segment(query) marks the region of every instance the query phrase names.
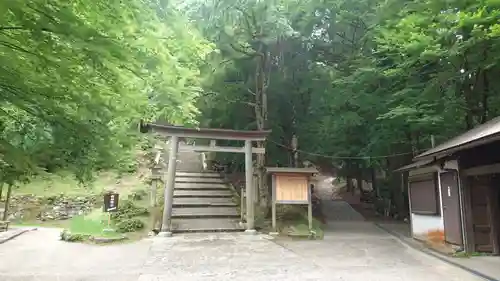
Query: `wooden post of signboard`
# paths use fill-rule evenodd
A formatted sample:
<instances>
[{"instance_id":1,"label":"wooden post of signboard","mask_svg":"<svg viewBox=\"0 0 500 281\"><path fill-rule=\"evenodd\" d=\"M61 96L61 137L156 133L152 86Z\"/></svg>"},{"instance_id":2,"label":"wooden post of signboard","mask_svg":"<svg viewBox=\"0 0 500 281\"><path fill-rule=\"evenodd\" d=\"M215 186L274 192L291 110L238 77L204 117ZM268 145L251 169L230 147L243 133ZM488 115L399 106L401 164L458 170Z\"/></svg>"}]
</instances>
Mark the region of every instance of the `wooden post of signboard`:
<instances>
[{"instance_id":1,"label":"wooden post of signboard","mask_svg":"<svg viewBox=\"0 0 500 281\"><path fill-rule=\"evenodd\" d=\"M313 223L312 206L312 196L309 180L308 182L308 218L308 223L309 231L311 232L313 229Z\"/></svg>"},{"instance_id":2,"label":"wooden post of signboard","mask_svg":"<svg viewBox=\"0 0 500 281\"><path fill-rule=\"evenodd\" d=\"M115 212L118 210L119 194L114 192L111 192L104 194L103 202L104 201L103 211L107 213L108 215L107 228L102 231L108 232L112 232L113 231L110 227L111 223L111 212Z\"/></svg>"},{"instance_id":3,"label":"wooden post of signboard","mask_svg":"<svg viewBox=\"0 0 500 281\"><path fill-rule=\"evenodd\" d=\"M312 196L310 186L310 177L319 171L313 168L285 168L277 167L275 168L266 168L268 174L271 174L272 180L272 224L273 232L270 234L277 234L276 204L291 204L308 205L308 226L310 231L313 231L312 202Z\"/></svg>"},{"instance_id":4,"label":"wooden post of signboard","mask_svg":"<svg viewBox=\"0 0 500 281\"><path fill-rule=\"evenodd\" d=\"M271 234L277 234L276 209L276 192L275 194L276 186L276 177L273 173L273 175L271 175L272 179L272 229L273 233Z\"/></svg>"}]
</instances>

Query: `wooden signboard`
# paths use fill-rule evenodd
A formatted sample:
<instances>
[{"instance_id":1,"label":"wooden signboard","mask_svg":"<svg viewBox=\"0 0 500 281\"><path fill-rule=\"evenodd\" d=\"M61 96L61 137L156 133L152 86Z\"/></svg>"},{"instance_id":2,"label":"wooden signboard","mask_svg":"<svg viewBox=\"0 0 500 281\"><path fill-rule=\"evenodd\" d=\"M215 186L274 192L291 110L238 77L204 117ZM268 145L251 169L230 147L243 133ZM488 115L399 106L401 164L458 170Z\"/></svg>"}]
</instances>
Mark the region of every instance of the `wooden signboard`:
<instances>
[{"instance_id":1,"label":"wooden signboard","mask_svg":"<svg viewBox=\"0 0 500 281\"><path fill-rule=\"evenodd\" d=\"M311 168L296 168L274 167L266 168L268 174L270 174L272 178L272 226L275 232L276 230L276 204L302 204L308 206L308 214L309 228L312 232L312 205L311 198L310 179L314 174L319 172L315 169Z\"/></svg>"},{"instance_id":2,"label":"wooden signboard","mask_svg":"<svg viewBox=\"0 0 500 281\"><path fill-rule=\"evenodd\" d=\"M275 185L276 203L287 204L307 204L309 200L308 176L301 174L275 174Z\"/></svg>"},{"instance_id":3,"label":"wooden signboard","mask_svg":"<svg viewBox=\"0 0 500 281\"><path fill-rule=\"evenodd\" d=\"M104 212L115 212L118 210L119 194L115 193L108 193L104 195Z\"/></svg>"}]
</instances>

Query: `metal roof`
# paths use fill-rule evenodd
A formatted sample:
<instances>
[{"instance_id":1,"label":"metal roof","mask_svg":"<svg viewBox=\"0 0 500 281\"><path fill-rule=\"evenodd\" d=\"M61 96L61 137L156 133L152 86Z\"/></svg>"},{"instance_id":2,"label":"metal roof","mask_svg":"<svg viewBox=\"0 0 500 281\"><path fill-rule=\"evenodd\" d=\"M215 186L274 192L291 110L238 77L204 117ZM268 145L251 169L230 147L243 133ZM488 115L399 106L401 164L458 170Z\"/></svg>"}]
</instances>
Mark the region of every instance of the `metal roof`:
<instances>
[{"instance_id":1,"label":"metal roof","mask_svg":"<svg viewBox=\"0 0 500 281\"><path fill-rule=\"evenodd\" d=\"M407 171L413 169L429 166L435 161L431 159L432 160L425 160L414 162L410 164L404 166L394 171L396 172L400 172Z\"/></svg>"},{"instance_id":2,"label":"metal roof","mask_svg":"<svg viewBox=\"0 0 500 281\"><path fill-rule=\"evenodd\" d=\"M414 159L424 159L430 157L436 157L443 156L462 150L475 147L495 141L500 139L500 116L499 116L462 134L435 147L421 154L417 155Z\"/></svg>"},{"instance_id":3,"label":"metal roof","mask_svg":"<svg viewBox=\"0 0 500 281\"><path fill-rule=\"evenodd\" d=\"M168 125L164 125L156 123L141 123L140 130L143 134L150 131L170 136L176 136L188 138L220 139L229 140L244 140L263 141L271 132L271 130L254 131L222 129L204 128L191 128L179 126Z\"/></svg>"}]
</instances>

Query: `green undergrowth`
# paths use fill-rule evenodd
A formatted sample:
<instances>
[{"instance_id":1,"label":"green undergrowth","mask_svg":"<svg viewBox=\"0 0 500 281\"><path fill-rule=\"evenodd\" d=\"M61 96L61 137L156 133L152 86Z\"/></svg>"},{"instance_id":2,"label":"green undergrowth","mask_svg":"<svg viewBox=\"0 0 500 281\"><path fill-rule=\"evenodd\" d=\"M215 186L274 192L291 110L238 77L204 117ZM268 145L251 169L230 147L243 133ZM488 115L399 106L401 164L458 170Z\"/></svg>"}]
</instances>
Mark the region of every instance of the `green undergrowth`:
<instances>
[{"instance_id":1,"label":"green undergrowth","mask_svg":"<svg viewBox=\"0 0 500 281\"><path fill-rule=\"evenodd\" d=\"M302 239L323 239L324 235L323 226L321 222L314 218L313 217L312 230L313 231L309 230L309 226L307 215L307 206L279 205L277 207L277 225L278 231L280 235L287 236L294 238Z\"/></svg>"},{"instance_id":2,"label":"green undergrowth","mask_svg":"<svg viewBox=\"0 0 500 281\"><path fill-rule=\"evenodd\" d=\"M280 234L295 238L321 239L323 239L324 235L321 222L313 218L313 227L311 232L309 229L308 222L307 218L299 218L299 219L292 221L283 222L281 227Z\"/></svg>"},{"instance_id":3,"label":"green undergrowth","mask_svg":"<svg viewBox=\"0 0 500 281\"><path fill-rule=\"evenodd\" d=\"M147 185L142 178L141 173L120 174L115 171L109 171L105 172L101 172L96 175L95 180L86 184L82 184L75 179L71 174L65 172L61 172L53 174L42 174L35 177L28 183L20 185L14 190L13 195L21 195L30 194L38 196L51 196L60 194L64 194L70 196L86 195L91 194L100 194L105 191L109 190L113 190L125 196L138 189L145 189Z\"/></svg>"},{"instance_id":4,"label":"green undergrowth","mask_svg":"<svg viewBox=\"0 0 500 281\"><path fill-rule=\"evenodd\" d=\"M463 251L459 252L457 252L452 254L451 256L455 258L468 258L482 256L489 256L493 255L491 253L487 253L477 252L467 253Z\"/></svg>"},{"instance_id":5,"label":"green undergrowth","mask_svg":"<svg viewBox=\"0 0 500 281\"><path fill-rule=\"evenodd\" d=\"M68 242L92 242L93 238L117 238L124 237L129 241L133 241L145 237L151 228L150 210L143 206L147 204L145 198L139 200L125 199L119 203L119 211L111 214L103 212L102 208L96 209L86 215L72 218L67 226L61 233L61 239Z\"/></svg>"}]
</instances>

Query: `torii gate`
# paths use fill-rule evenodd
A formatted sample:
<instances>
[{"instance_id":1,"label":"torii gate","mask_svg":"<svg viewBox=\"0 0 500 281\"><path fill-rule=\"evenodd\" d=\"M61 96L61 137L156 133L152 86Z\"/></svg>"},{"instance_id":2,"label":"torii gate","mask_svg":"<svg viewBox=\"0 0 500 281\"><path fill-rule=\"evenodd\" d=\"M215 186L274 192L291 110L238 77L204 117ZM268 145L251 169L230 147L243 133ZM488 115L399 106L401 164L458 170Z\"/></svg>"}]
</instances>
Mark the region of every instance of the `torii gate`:
<instances>
[{"instance_id":1,"label":"torii gate","mask_svg":"<svg viewBox=\"0 0 500 281\"><path fill-rule=\"evenodd\" d=\"M177 161L177 157L179 150L186 152L220 152L245 153L246 203L246 233L256 233L254 222L255 220L254 202L255 192L253 182L253 169L252 154L265 154L265 148L261 148L253 147L252 142L257 141L265 141L271 130L259 131L251 131L220 129L204 128L191 128L153 123L145 124L141 122L139 130L143 133L150 132L157 133L166 137L170 137L170 149L165 188L165 194L162 226L159 235L167 237L172 235L171 225L172 209ZM211 141L209 146L179 144L179 138L207 139ZM231 147L217 146L216 140L237 140L246 142L244 147Z\"/></svg>"}]
</instances>

